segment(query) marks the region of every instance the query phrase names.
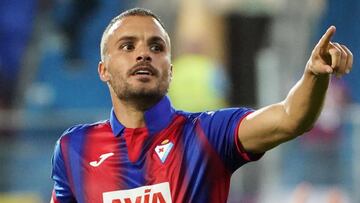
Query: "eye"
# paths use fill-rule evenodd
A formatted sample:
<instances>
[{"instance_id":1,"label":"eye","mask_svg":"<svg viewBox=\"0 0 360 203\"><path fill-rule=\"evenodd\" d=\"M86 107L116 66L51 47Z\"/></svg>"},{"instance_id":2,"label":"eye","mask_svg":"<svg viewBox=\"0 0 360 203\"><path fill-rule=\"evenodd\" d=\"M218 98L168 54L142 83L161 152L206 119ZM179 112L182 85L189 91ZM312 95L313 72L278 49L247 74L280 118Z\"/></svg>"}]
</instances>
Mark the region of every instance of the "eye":
<instances>
[{"instance_id":1,"label":"eye","mask_svg":"<svg viewBox=\"0 0 360 203\"><path fill-rule=\"evenodd\" d=\"M134 44L130 42L126 42L126 43L121 44L120 48L121 50L129 52L130 51L134 50L135 48Z\"/></svg>"},{"instance_id":2,"label":"eye","mask_svg":"<svg viewBox=\"0 0 360 203\"><path fill-rule=\"evenodd\" d=\"M155 43L151 45L150 48L151 51L156 53L161 52L164 50L164 46L163 45L158 43Z\"/></svg>"}]
</instances>

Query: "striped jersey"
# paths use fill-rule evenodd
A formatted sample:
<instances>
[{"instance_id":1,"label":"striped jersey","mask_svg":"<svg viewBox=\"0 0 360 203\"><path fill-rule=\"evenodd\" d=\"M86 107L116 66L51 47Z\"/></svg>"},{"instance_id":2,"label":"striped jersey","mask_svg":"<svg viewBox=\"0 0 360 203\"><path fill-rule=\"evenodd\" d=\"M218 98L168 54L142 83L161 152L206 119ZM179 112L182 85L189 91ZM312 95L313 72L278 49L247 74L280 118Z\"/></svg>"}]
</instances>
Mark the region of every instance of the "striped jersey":
<instances>
[{"instance_id":1,"label":"striped jersey","mask_svg":"<svg viewBox=\"0 0 360 203\"><path fill-rule=\"evenodd\" d=\"M56 144L52 161L52 178L55 182L52 195L54 202L105 203L179 203L194 202L198 203L207 202L224 203L227 199L231 176L234 171L245 163L259 159L263 155L247 153L242 147L238 139L237 129L242 119L253 110L246 108L230 108L206 112L192 113L175 110L171 105L169 99L165 96L160 102L145 112L146 128L127 128L119 122L113 110L108 120L92 124L80 125L75 126L65 131Z\"/></svg>"}]
</instances>

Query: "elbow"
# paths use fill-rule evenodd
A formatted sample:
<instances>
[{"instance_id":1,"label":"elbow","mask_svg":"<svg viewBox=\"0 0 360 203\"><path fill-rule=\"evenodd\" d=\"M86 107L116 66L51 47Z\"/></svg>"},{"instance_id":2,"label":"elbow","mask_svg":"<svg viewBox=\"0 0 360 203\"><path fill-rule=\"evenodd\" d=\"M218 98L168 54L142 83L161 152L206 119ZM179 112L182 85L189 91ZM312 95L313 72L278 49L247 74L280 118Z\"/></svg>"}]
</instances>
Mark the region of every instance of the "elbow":
<instances>
[{"instance_id":1,"label":"elbow","mask_svg":"<svg viewBox=\"0 0 360 203\"><path fill-rule=\"evenodd\" d=\"M291 139L292 139L301 135L311 130L314 126L314 122L310 122L309 120L305 121L300 119L291 119L288 117L285 119L284 119L281 126L282 126L282 132L286 135Z\"/></svg>"},{"instance_id":2,"label":"elbow","mask_svg":"<svg viewBox=\"0 0 360 203\"><path fill-rule=\"evenodd\" d=\"M303 124L299 123L299 124L293 126L289 131L289 133L293 135L295 137L296 137L300 136L309 131L314 127L314 123L307 123Z\"/></svg>"},{"instance_id":3,"label":"elbow","mask_svg":"<svg viewBox=\"0 0 360 203\"><path fill-rule=\"evenodd\" d=\"M286 133L287 133L295 137L299 136L309 131L313 128L315 123L318 116L312 116L310 117L308 116L292 114L293 115L285 114L287 115L282 118L283 123L285 123L286 124L282 126L285 126Z\"/></svg>"},{"instance_id":4,"label":"elbow","mask_svg":"<svg viewBox=\"0 0 360 203\"><path fill-rule=\"evenodd\" d=\"M303 127L299 128L295 130L294 131L294 135L297 136L295 137L300 136L304 134L312 129L312 127L307 128Z\"/></svg>"}]
</instances>

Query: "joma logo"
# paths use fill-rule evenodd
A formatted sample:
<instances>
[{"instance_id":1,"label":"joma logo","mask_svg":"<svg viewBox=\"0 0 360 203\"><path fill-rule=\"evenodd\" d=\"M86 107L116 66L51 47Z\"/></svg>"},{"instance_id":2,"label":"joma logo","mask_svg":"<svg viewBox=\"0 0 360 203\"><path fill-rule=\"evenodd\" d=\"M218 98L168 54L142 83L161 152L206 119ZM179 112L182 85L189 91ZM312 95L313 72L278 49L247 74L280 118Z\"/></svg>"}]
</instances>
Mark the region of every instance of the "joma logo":
<instances>
[{"instance_id":1,"label":"joma logo","mask_svg":"<svg viewBox=\"0 0 360 203\"><path fill-rule=\"evenodd\" d=\"M170 191L169 184L167 181L166 183L162 183L153 185L140 187L132 189L126 190L121 190L103 193L103 199L104 203L172 203Z\"/></svg>"}]
</instances>

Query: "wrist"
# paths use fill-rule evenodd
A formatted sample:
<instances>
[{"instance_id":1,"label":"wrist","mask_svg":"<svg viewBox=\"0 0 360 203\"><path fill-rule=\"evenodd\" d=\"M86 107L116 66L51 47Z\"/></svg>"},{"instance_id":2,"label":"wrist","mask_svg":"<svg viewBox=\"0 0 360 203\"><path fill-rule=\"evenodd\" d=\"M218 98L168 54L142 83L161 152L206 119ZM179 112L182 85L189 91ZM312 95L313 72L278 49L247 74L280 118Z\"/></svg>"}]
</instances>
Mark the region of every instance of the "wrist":
<instances>
[{"instance_id":1,"label":"wrist","mask_svg":"<svg viewBox=\"0 0 360 203\"><path fill-rule=\"evenodd\" d=\"M320 78L329 78L331 74L332 73L327 72L323 73L315 71L315 68L312 67L311 64L308 63L306 66L304 73L304 75L311 77Z\"/></svg>"}]
</instances>

